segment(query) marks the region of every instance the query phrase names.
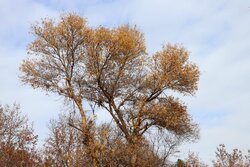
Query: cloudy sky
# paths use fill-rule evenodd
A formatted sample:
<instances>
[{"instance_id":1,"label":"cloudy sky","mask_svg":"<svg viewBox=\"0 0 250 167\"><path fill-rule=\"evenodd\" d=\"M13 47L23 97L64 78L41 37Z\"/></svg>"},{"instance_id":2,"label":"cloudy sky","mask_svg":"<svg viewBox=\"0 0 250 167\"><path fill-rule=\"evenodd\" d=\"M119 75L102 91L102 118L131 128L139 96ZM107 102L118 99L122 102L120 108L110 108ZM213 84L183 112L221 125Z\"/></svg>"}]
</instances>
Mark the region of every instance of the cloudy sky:
<instances>
[{"instance_id":1,"label":"cloudy sky","mask_svg":"<svg viewBox=\"0 0 250 167\"><path fill-rule=\"evenodd\" d=\"M34 128L42 141L48 132L46 126L49 120L56 117L59 111L63 109L62 101L59 97L35 90L21 84L18 78L19 72L18 70L20 62L27 56L26 51L27 44L32 41L32 37L29 33L29 28L31 24L45 17L51 17L58 18L62 13L69 12L75 12L80 15L86 17L90 26L96 26L101 25L113 27L123 24L137 25L140 30L145 33L146 42L148 49L148 53L153 53L161 48L162 44L167 43L182 43L191 53L191 60L199 65L201 73L198 93L193 97L185 97L183 99L189 107L190 112L193 116L194 120L200 124L201 130L201 137L200 141L194 144L188 144L183 147L183 151L191 150L199 153L201 158L207 162L213 158L215 149L220 143L224 143L229 150L236 147L246 151L250 146L250 58L250 0L191 0L187 1L181 0L90 0L6 0L0 0L0 104L6 104L19 103L23 112L29 116L30 120L34 122Z\"/></svg>"}]
</instances>

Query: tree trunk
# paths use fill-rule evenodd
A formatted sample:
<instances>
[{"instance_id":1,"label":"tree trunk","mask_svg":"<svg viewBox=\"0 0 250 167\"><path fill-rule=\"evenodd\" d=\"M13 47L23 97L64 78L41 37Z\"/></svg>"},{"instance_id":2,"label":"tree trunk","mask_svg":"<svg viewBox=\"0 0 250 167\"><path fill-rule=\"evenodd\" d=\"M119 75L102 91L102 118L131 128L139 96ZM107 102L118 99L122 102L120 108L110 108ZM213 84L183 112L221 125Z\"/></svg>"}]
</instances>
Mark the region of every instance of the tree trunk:
<instances>
[{"instance_id":1,"label":"tree trunk","mask_svg":"<svg viewBox=\"0 0 250 167\"><path fill-rule=\"evenodd\" d=\"M91 130L91 125L88 124L87 119L85 113L83 109L81 100L75 100L75 102L79 110L82 120L82 130L84 131L82 131L85 143L88 151L90 155L93 167L97 167L98 162L97 157L97 153L95 148L96 144L95 146L95 141L94 137L91 133L90 128Z\"/></svg>"}]
</instances>

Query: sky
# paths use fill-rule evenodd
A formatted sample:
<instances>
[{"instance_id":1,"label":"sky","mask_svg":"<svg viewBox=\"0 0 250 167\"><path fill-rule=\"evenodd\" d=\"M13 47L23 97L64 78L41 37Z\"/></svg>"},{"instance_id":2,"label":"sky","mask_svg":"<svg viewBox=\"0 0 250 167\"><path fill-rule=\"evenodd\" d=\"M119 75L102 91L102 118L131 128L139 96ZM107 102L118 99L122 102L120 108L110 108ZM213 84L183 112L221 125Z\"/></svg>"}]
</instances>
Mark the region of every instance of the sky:
<instances>
[{"instance_id":1,"label":"sky","mask_svg":"<svg viewBox=\"0 0 250 167\"><path fill-rule=\"evenodd\" d=\"M18 78L20 74L19 65L27 56L26 46L35 38L29 33L31 25L45 17L57 18L63 13L74 12L86 18L90 26L95 27L101 25L109 27L115 27L123 24L136 25L145 35L148 54L152 54L161 49L162 45L168 43L180 43L190 52L190 60L194 62L199 66L201 73L199 84L199 89L194 97L183 97L182 99L187 105L194 120L200 124L201 138L197 143L184 145L181 149L184 157L188 150L198 153L205 162L211 161L215 156L216 147L223 142L229 150L237 147L245 152L250 146L250 76L250 0L191 0L187 1L181 0L93 0L23 0L0 0L0 104L11 104L16 103L20 104L22 110L34 124L35 131L42 142L48 133L47 124L51 118L56 118L59 112L65 109L61 97L36 90L22 84ZM101 114L100 119L105 120L105 116Z\"/></svg>"}]
</instances>

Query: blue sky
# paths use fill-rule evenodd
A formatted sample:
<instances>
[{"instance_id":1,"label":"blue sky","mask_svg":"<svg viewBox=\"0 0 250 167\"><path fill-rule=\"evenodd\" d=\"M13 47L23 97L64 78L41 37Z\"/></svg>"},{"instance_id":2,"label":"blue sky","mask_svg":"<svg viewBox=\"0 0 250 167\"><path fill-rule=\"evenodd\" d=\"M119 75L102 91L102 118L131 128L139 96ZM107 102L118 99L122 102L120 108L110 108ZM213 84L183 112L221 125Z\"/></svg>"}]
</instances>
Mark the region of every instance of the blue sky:
<instances>
[{"instance_id":1,"label":"blue sky","mask_svg":"<svg viewBox=\"0 0 250 167\"><path fill-rule=\"evenodd\" d=\"M0 0L0 76L1 80L0 85L0 103L4 104L16 102L20 104L23 112L27 114L34 125L36 131L39 135L42 141L48 132L46 125L51 118L55 118L61 109L63 110L62 100L57 96L34 90L27 86L22 85L18 78L19 73L18 68L22 60L27 57L26 50L27 44L32 41L32 37L29 33L29 26L44 17L52 17L57 18L64 12L75 12L80 15L86 17L90 26L95 26L102 25L110 27L114 27L122 24L136 25L145 35L148 53L153 53L160 49L163 44L168 42L173 43L182 43L191 53L191 60L198 64L200 68L201 74L199 85L199 89L194 97L184 97L183 99L189 107L190 112L195 120L200 124L201 130L201 138L199 142L183 146L182 150L185 152L189 150L200 153L201 158L208 162L213 158L216 147L222 142L230 149L237 147L245 151L250 147L250 111L249 111L250 99L250 0L242 0L238 1L234 0L193 0L185 1L177 0L173 1L169 0L96 0L89 1L85 0L52 0L48 1L38 0ZM105 119L103 115L101 119Z\"/></svg>"}]
</instances>

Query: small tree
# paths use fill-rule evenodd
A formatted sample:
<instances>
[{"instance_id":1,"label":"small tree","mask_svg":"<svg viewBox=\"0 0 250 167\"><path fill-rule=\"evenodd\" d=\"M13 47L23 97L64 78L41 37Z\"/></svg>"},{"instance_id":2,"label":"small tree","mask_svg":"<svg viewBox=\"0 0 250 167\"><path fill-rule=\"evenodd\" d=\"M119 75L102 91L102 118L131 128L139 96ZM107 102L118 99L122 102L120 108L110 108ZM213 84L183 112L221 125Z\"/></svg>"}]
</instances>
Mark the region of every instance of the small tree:
<instances>
[{"instance_id":1,"label":"small tree","mask_svg":"<svg viewBox=\"0 0 250 167\"><path fill-rule=\"evenodd\" d=\"M37 140L37 135L35 135L32 125L29 124L27 117L22 115L18 105L14 104L12 107L8 105L4 106L0 106L0 162L1 166L5 166L12 167L18 166L22 167L38 165L40 161L38 155L37 151L35 147Z\"/></svg>"},{"instance_id":2,"label":"small tree","mask_svg":"<svg viewBox=\"0 0 250 167\"><path fill-rule=\"evenodd\" d=\"M203 162L202 161L199 157L198 154L196 154L192 152L191 151L188 155L188 156L185 160L186 167L208 167L208 165Z\"/></svg>"},{"instance_id":3,"label":"small tree","mask_svg":"<svg viewBox=\"0 0 250 167\"><path fill-rule=\"evenodd\" d=\"M237 149L233 149L233 151L234 152L230 153L226 150L226 148L224 144L220 144L218 148L217 149L216 154L216 158L213 162L214 167L250 167L250 150L248 150L248 155L243 155L241 150Z\"/></svg>"},{"instance_id":4,"label":"small tree","mask_svg":"<svg viewBox=\"0 0 250 167\"><path fill-rule=\"evenodd\" d=\"M84 18L73 14L69 14L61 17L60 21L57 23L50 19L44 19L41 24L32 26L32 31L36 38L29 46L28 52L32 55L22 63L20 69L22 73L21 78L22 82L29 84L34 88L40 88L48 92L54 92L74 102L80 112L83 132L86 143L86 149L89 150L93 160L93 165L97 167L97 158L96 146L95 135L91 129L93 126L93 117L87 115L82 105L84 100L95 104L105 110L110 114L131 148L135 148L146 140L145 135L151 128L165 129L179 135L187 135L197 138L197 124L193 123L191 116L187 113L187 107L177 98L173 97L170 93L172 91L177 92L183 95L193 95L197 89L197 84L199 77L198 67L189 61L189 52L182 46L168 44L164 46L162 50L151 56L147 55L145 45L143 34L135 28L126 25L112 29L101 27L95 29L88 27ZM138 156L134 154L130 165L134 166Z\"/></svg>"}]
</instances>

